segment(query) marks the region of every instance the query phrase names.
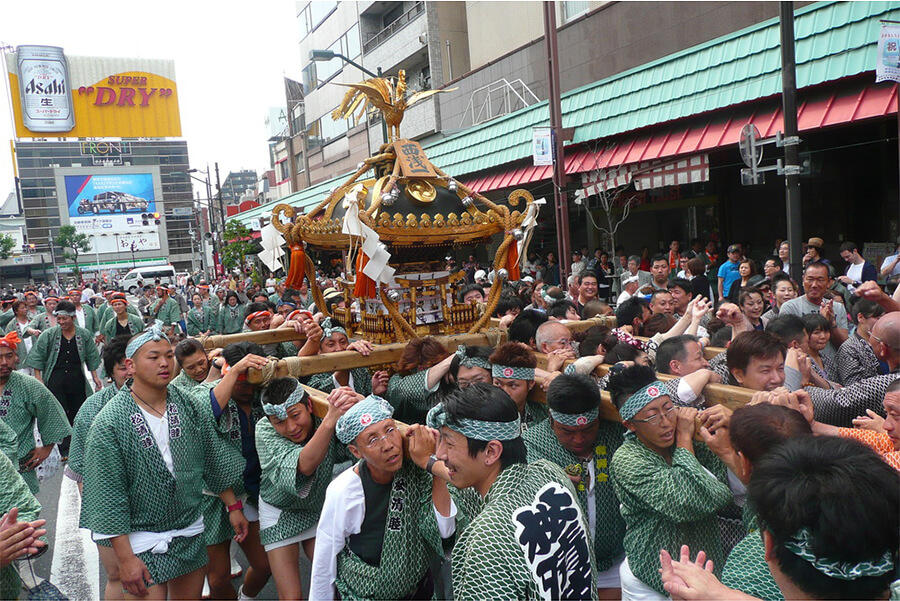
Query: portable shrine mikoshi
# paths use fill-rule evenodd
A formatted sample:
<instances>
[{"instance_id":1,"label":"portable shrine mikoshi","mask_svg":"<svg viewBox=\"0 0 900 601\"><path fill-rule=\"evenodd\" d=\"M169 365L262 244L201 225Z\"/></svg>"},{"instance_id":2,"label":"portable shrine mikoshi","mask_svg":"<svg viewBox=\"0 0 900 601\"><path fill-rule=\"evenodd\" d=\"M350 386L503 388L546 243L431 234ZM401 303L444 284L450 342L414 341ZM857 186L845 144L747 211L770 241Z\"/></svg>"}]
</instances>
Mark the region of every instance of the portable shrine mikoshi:
<instances>
[{"instance_id":1,"label":"portable shrine mikoshi","mask_svg":"<svg viewBox=\"0 0 900 601\"><path fill-rule=\"evenodd\" d=\"M401 71L396 83L383 77L352 85L341 106L332 114L336 118L347 118L370 103L380 110L390 126L390 139L376 154L360 163L356 171L307 214L298 214L291 205L279 204L272 209L272 224L283 236L291 249L287 287L298 287L304 277L315 283L315 268L305 249L348 252L347 279L339 281L347 306L329 309L318 286L310 286L317 308L341 321L351 336L358 335L377 343L397 342L427 335L473 333L486 329L503 287L492 285L483 314L475 305L459 303L456 292L465 283L464 272L449 273L445 268L447 252L460 245L491 243L495 237L502 236L492 264L498 283L519 279L520 256L524 256L540 204L525 190L514 190L504 203L491 201L433 165L417 142L398 138L403 112L412 103L438 91L420 92L406 98L405 74Z\"/></svg>"}]
</instances>

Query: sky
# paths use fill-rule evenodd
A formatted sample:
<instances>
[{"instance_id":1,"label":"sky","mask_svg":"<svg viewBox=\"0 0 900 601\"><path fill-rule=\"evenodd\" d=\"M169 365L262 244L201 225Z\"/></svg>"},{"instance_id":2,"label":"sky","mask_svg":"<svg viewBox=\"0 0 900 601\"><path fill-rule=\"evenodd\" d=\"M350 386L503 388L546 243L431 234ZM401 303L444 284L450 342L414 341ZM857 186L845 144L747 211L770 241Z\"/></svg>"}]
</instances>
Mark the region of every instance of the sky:
<instances>
[{"instance_id":1,"label":"sky","mask_svg":"<svg viewBox=\"0 0 900 601\"><path fill-rule=\"evenodd\" d=\"M84 0L45 0L41 2L5 1L0 6L0 46L33 44L60 46L70 55L174 59L183 137L187 141L191 167L203 169L218 162L222 175L245 168L261 172L269 167L266 122L269 107L284 106L283 76L299 79L298 31L294 0L155 0L151 2L100 3ZM0 107L0 198L13 190L14 171L7 141L15 137L4 64Z\"/></svg>"}]
</instances>

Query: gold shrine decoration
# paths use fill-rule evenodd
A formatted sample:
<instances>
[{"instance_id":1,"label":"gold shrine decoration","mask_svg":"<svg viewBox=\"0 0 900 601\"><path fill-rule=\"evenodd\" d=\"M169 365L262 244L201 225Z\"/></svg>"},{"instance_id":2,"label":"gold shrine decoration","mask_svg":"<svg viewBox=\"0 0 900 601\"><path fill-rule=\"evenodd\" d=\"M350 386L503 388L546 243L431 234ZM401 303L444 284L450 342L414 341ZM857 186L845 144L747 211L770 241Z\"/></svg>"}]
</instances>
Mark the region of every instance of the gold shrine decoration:
<instances>
[{"instance_id":1,"label":"gold shrine decoration","mask_svg":"<svg viewBox=\"0 0 900 601\"><path fill-rule=\"evenodd\" d=\"M353 117L356 123L364 113L369 104L381 111L388 127L389 142L400 139L399 127L406 110L415 103L438 93L452 91L457 88L442 90L430 90L417 92L407 97L406 92L407 88L405 71L400 69L395 85L391 78L372 78L360 83L345 84L336 82L335 85L351 88L345 95L340 105L331 113L334 120ZM358 115L353 115L359 109Z\"/></svg>"},{"instance_id":2,"label":"gold shrine decoration","mask_svg":"<svg viewBox=\"0 0 900 601\"><path fill-rule=\"evenodd\" d=\"M415 141L405 140L398 140L393 143L397 162L400 164L403 176L407 178L436 178L437 174L425 154L419 143Z\"/></svg>"}]
</instances>

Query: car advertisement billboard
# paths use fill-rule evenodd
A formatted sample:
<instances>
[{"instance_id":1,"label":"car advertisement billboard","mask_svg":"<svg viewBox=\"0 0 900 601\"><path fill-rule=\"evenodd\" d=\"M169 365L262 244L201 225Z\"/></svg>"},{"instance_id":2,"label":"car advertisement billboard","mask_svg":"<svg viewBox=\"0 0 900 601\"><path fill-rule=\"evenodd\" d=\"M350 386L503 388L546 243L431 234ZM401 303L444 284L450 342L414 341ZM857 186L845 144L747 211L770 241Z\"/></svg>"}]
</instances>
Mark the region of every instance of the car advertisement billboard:
<instances>
[{"instance_id":1,"label":"car advertisement billboard","mask_svg":"<svg viewBox=\"0 0 900 601\"><path fill-rule=\"evenodd\" d=\"M7 54L7 69L17 138L70 137L74 138L133 137L181 137L181 127L173 60L151 59L67 56L61 47L29 45L17 47L16 52Z\"/></svg>"},{"instance_id":2,"label":"car advertisement billboard","mask_svg":"<svg viewBox=\"0 0 900 601\"><path fill-rule=\"evenodd\" d=\"M92 237L92 253L130 252L134 242L136 250L151 250L160 249L160 243L157 219L162 219L161 210L157 205L153 173L92 173L63 176L66 203L69 221L78 231Z\"/></svg>"}]
</instances>

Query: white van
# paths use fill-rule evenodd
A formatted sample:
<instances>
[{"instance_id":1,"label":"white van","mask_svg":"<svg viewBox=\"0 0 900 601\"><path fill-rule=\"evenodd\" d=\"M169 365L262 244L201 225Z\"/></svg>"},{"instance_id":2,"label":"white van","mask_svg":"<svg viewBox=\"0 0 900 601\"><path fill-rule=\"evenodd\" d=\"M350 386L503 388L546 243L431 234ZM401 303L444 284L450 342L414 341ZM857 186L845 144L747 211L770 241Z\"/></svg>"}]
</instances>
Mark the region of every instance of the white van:
<instances>
[{"instance_id":1,"label":"white van","mask_svg":"<svg viewBox=\"0 0 900 601\"><path fill-rule=\"evenodd\" d=\"M130 270L120 282L120 286L130 294L135 295L139 293L138 280L144 285L153 285L156 279L159 279L161 284L175 284L175 268L171 265L140 267Z\"/></svg>"}]
</instances>

